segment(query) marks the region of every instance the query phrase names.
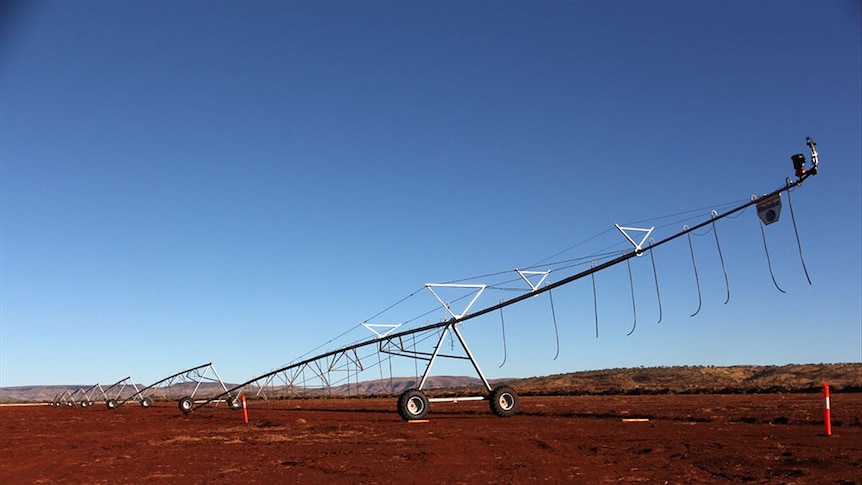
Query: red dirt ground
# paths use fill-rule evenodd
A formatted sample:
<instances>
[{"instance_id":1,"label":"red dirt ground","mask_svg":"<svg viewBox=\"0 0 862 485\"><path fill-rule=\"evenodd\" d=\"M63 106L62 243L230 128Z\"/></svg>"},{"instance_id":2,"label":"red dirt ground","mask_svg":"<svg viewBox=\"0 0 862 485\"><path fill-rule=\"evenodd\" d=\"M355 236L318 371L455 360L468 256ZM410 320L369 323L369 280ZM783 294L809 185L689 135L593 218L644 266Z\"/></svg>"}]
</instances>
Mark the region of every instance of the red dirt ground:
<instances>
[{"instance_id":1,"label":"red dirt ground","mask_svg":"<svg viewBox=\"0 0 862 485\"><path fill-rule=\"evenodd\" d=\"M769 395L696 395L521 397L521 413L511 418L495 418L485 402L433 403L427 422L405 423L397 416L395 399L303 400L272 402L249 401L249 424L244 424L242 412L219 407L204 408L184 417L173 403L160 403L148 410L132 404L110 411L101 402L90 408L56 408L48 406L5 406L0 409L0 484L40 484L233 483L250 484L299 483L385 484L398 482L466 484L489 483L619 483L680 484L685 483L862 484L862 394L832 395L833 437L824 437L823 398L814 394L773 394ZM648 421L625 421L645 417Z\"/></svg>"}]
</instances>

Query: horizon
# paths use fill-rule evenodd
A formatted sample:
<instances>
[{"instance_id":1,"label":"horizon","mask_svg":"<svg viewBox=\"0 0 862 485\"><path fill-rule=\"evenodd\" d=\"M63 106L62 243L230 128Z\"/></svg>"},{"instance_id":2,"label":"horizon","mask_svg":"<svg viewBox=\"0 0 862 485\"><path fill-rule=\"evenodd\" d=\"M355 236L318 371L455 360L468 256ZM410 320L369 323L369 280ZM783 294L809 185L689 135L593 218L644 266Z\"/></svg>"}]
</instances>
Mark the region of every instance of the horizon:
<instances>
[{"instance_id":1,"label":"horizon","mask_svg":"<svg viewBox=\"0 0 862 485\"><path fill-rule=\"evenodd\" d=\"M716 369L727 368L758 368L804 366L862 366L862 362L837 362L821 363L791 363L776 365L745 364L715 365L711 364L656 366L618 367L614 368L588 369L552 374L521 377L497 377L489 380L496 382L503 381L546 378L564 375L611 371L664 369L695 368L712 368ZM10 386L0 386L0 389L8 389L38 387L49 387L78 388L85 389L97 384L30 384ZM481 379L475 376L467 375L458 375L434 374L429 376L429 380L436 379L447 379L451 378L476 380L478 385L481 385ZM383 378L363 380L359 384L399 379L403 380L416 379L417 376L394 376ZM141 388L161 382L160 380L155 382L146 383L134 382ZM338 384L332 387L356 386L357 382L348 384ZM233 386L240 383L224 381L224 385ZM216 382L208 382L207 385L220 385ZM176 384L173 386L181 386L187 384Z\"/></svg>"}]
</instances>

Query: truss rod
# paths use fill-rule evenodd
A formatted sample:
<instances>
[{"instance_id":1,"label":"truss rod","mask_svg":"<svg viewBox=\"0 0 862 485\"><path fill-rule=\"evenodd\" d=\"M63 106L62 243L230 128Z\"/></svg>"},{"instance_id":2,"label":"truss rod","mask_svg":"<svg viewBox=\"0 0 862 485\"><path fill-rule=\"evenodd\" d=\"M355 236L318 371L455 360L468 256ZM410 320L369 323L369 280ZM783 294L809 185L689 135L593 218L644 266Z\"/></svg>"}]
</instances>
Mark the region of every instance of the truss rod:
<instances>
[{"instance_id":1,"label":"truss rod","mask_svg":"<svg viewBox=\"0 0 862 485\"><path fill-rule=\"evenodd\" d=\"M562 279L531 292L513 298L464 316L459 319L459 323L490 313L527 299L540 293L546 292L621 263L638 256L637 252L632 252L600 264L576 274ZM807 172L798 179L796 183L783 186L761 197L746 202L732 209L656 242L642 249L646 251L655 248L708 225L715 221L725 218L758 203L763 199L777 195L801 184L813 172ZM442 327L451 323L453 319L424 327L423 329ZM403 334L393 334L392 337L396 337Z\"/></svg>"},{"instance_id":2,"label":"truss rod","mask_svg":"<svg viewBox=\"0 0 862 485\"><path fill-rule=\"evenodd\" d=\"M459 318L452 317L444 321L408 330L392 333L384 337L375 338L347 346L300 361L259 376L236 386L219 395L213 397L196 405L192 410L197 409L247 386L290 369L317 362L322 359L333 357L345 352L378 343L416 334L424 331L456 325L501 309L525 300L542 293L547 292L621 263L638 256L638 252L631 252L592 267L579 273L572 275L529 292L472 313L460 315ZM683 230L664 239L652 243L642 250L647 251L653 249L738 212L756 204L763 199L775 196L802 184L805 179L817 172L810 171L800 175L796 182L792 184L787 184L763 196L746 202L721 214L711 217L707 220Z\"/></svg>"},{"instance_id":3,"label":"truss rod","mask_svg":"<svg viewBox=\"0 0 862 485\"><path fill-rule=\"evenodd\" d=\"M127 399L121 402L120 404L124 404L125 402L130 401L138 397L142 397L145 392L149 390L175 378L192 372L212 365L212 363L207 363L202 365L185 370L174 374L168 377L162 379L140 390L131 396Z\"/></svg>"}]
</instances>

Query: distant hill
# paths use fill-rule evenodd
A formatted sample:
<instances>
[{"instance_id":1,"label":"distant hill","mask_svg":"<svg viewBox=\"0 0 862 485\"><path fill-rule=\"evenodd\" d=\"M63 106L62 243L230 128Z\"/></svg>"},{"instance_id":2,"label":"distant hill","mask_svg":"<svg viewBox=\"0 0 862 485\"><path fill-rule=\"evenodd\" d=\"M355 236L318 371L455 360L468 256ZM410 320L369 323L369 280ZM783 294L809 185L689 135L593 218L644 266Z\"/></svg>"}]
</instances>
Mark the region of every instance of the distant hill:
<instances>
[{"instance_id":1,"label":"distant hill","mask_svg":"<svg viewBox=\"0 0 862 485\"><path fill-rule=\"evenodd\" d=\"M828 382L832 392L862 392L862 363L839 364L794 364L779 366L755 366L747 365L720 367L708 366L647 367L595 370L521 379L502 379L493 381L492 385L502 382L509 383L520 395L647 394L673 393L680 394L703 393L733 393L820 392L823 382ZM378 395L396 395L419 384L416 378L411 377L375 380L341 385L311 392L305 395L351 396ZM56 395L68 391L73 392L90 386L70 385L66 386L36 386L0 387L0 403L24 402L51 402ZM433 395L452 394L457 395L481 392L481 383L478 378L461 376L430 376L425 388ZM222 389L217 383L203 383L197 395L212 396ZM165 391L170 395L185 396L189 391L182 387L176 387ZM292 392L281 392L282 397L297 396Z\"/></svg>"},{"instance_id":2,"label":"distant hill","mask_svg":"<svg viewBox=\"0 0 862 485\"><path fill-rule=\"evenodd\" d=\"M31 402L51 402L55 396L66 391L74 392L82 388L86 389L90 386L68 385L51 385L49 386L29 386L7 387L0 387L0 403Z\"/></svg>"},{"instance_id":3,"label":"distant hill","mask_svg":"<svg viewBox=\"0 0 862 485\"><path fill-rule=\"evenodd\" d=\"M831 392L862 392L862 363L846 363L842 364L794 364L778 366L761 366L745 365L721 367L711 366L694 366L626 368L588 371L522 379L513 384L518 392L525 395L546 395L670 393L682 394L699 393L763 393L786 392L821 392L823 382L829 382Z\"/></svg>"}]
</instances>

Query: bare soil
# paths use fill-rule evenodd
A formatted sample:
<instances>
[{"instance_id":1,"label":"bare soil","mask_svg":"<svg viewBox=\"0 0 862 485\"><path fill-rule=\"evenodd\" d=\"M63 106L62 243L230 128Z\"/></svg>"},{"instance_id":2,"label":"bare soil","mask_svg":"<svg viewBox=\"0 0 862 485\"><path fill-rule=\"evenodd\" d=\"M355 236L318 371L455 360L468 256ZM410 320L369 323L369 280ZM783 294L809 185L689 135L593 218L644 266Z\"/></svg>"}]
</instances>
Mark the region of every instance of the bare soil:
<instances>
[{"instance_id":1,"label":"bare soil","mask_svg":"<svg viewBox=\"0 0 862 485\"><path fill-rule=\"evenodd\" d=\"M862 484L862 393L845 393L832 395L832 437L824 436L823 398L815 394L675 395L521 397L519 415L500 419L491 413L486 402L433 403L426 422L402 422L396 411L396 398L267 401L249 401L249 424L244 423L243 412L207 406L187 416L180 413L175 403L158 403L148 410L132 404L110 411L101 402L92 407L0 406L0 483L40 484L237 483L247 484L302 483L388 484L397 482L465 484L490 483L667 483Z\"/></svg>"}]
</instances>

